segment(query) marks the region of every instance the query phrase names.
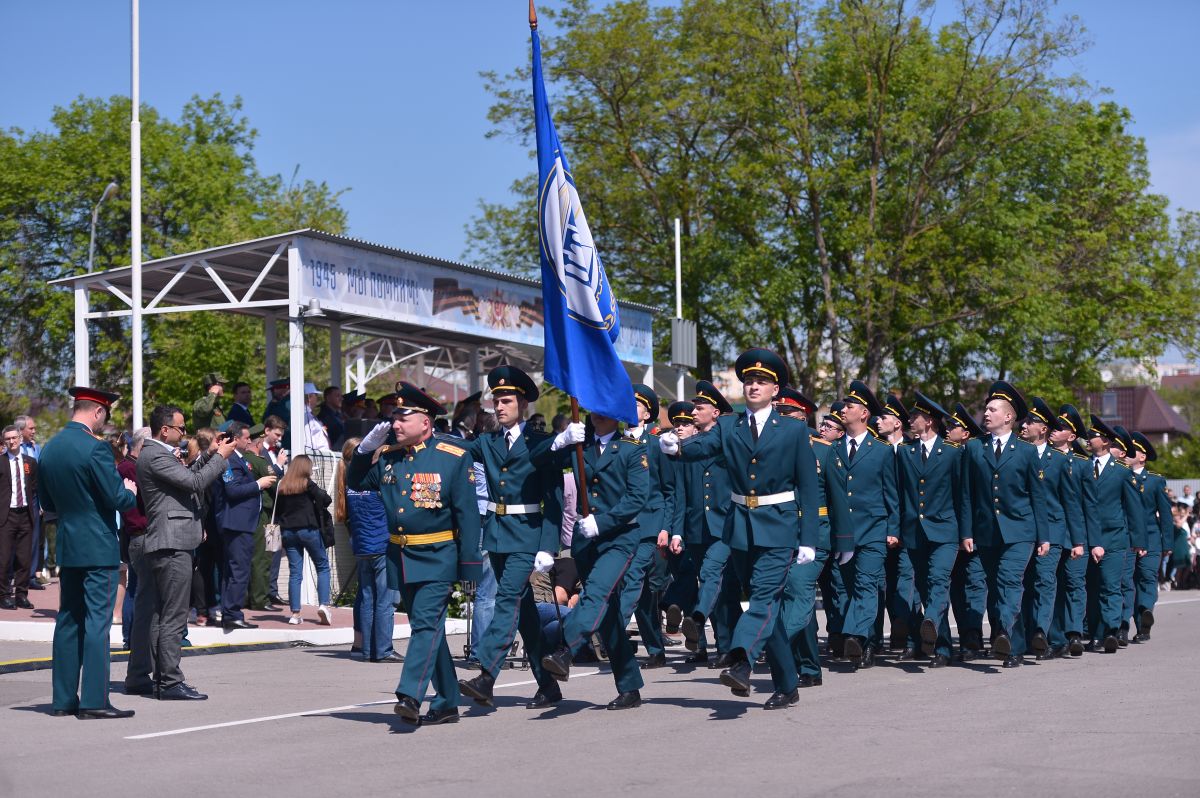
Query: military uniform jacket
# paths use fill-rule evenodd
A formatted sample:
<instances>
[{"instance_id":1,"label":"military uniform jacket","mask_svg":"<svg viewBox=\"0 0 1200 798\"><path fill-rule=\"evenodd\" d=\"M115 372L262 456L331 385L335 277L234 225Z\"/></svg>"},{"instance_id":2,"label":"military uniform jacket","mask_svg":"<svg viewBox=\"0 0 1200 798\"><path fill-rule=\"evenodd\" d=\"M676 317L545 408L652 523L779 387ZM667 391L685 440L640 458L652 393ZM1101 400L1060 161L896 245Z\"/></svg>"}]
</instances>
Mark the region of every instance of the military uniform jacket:
<instances>
[{"instance_id":1,"label":"military uniform jacket","mask_svg":"<svg viewBox=\"0 0 1200 798\"><path fill-rule=\"evenodd\" d=\"M526 428L509 449L504 430L488 432L473 440L454 439L453 444L465 448L475 462L484 464L490 500L496 505L533 505L542 508L537 512L511 515L488 511L483 522L483 549L495 553L518 553L557 552L561 517L558 502L546 500L561 486L562 472L550 449L553 439L550 435ZM546 519L547 512L555 517Z\"/></svg>"},{"instance_id":2,"label":"military uniform jacket","mask_svg":"<svg viewBox=\"0 0 1200 798\"><path fill-rule=\"evenodd\" d=\"M591 513L595 516L599 535L593 540L586 539L576 531L572 543L572 548L595 543L599 552L620 548L632 552L641 538L641 529L638 520L650 493L649 470L649 457L644 444L613 434L602 455L595 439L590 435L584 444L584 475L577 475L579 495L586 493ZM571 446L558 452L560 468L575 464L576 448Z\"/></svg>"},{"instance_id":3,"label":"military uniform jacket","mask_svg":"<svg viewBox=\"0 0 1200 798\"><path fill-rule=\"evenodd\" d=\"M834 544L833 537L835 528L839 530L845 529L847 525L848 507L844 496L832 490L826 476L833 466L834 456L834 445L820 437L811 437L816 463L820 503L818 514L818 534L816 548L829 551ZM847 548L854 547L851 540Z\"/></svg>"},{"instance_id":4,"label":"military uniform jacket","mask_svg":"<svg viewBox=\"0 0 1200 798\"><path fill-rule=\"evenodd\" d=\"M236 451L226 462L226 468L220 479L213 484L210 490L215 522L220 529L238 532L254 532L260 521L263 491L259 487L250 463Z\"/></svg>"},{"instance_id":5,"label":"military uniform jacket","mask_svg":"<svg viewBox=\"0 0 1200 798\"><path fill-rule=\"evenodd\" d=\"M625 438L640 444L649 464L648 474L649 490L647 500L638 518L640 530L640 541L656 540L661 531L672 531L676 513L677 489L677 465L663 454L659 446L658 436L643 431L641 438Z\"/></svg>"},{"instance_id":6,"label":"military uniform jacket","mask_svg":"<svg viewBox=\"0 0 1200 798\"><path fill-rule=\"evenodd\" d=\"M927 461L922 456L923 443L919 440L899 447L897 451L897 465L900 478L901 506L901 538L906 548L915 548L922 542L921 534L931 543L957 543L972 536L967 485L964 479L963 462L964 450L941 438L933 440Z\"/></svg>"},{"instance_id":7,"label":"military uniform jacket","mask_svg":"<svg viewBox=\"0 0 1200 798\"><path fill-rule=\"evenodd\" d=\"M1159 553L1170 550L1173 544L1174 524L1171 512L1171 506L1166 494L1167 488L1165 477L1143 469L1140 474L1135 473L1135 477L1145 512L1145 525L1148 551Z\"/></svg>"},{"instance_id":8,"label":"military uniform jacket","mask_svg":"<svg viewBox=\"0 0 1200 798\"><path fill-rule=\"evenodd\" d=\"M136 494L126 489L116 469L110 446L92 435L84 424L71 422L44 446L40 460L39 488L42 505L48 511L58 513L58 564L62 567L116 567L121 560L117 529L117 514L135 506Z\"/></svg>"},{"instance_id":9,"label":"military uniform jacket","mask_svg":"<svg viewBox=\"0 0 1200 798\"><path fill-rule=\"evenodd\" d=\"M355 452L347 471L346 484L355 491L378 491L386 507L390 535L417 535L451 531L457 533L454 540L428 544L400 545L391 541L386 552L406 583L467 580L478 581L482 573L481 529L477 503L472 459L462 447L431 438L408 449L392 445L372 466L373 453Z\"/></svg>"},{"instance_id":10,"label":"military uniform jacket","mask_svg":"<svg viewBox=\"0 0 1200 798\"><path fill-rule=\"evenodd\" d=\"M1046 512L1050 543L1067 548L1086 545L1086 526L1082 517L1080 491L1072 456L1058 451L1048 445L1040 458L1045 491Z\"/></svg>"},{"instance_id":11,"label":"military uniform jacket","mask_svg":"<svg viewBox=\"0 0 1200 798\"><path fill-rule=\"evenodd\" d=\"M820 500L815 458L807 422L785 420L773 409L755 443L746 413L719 417L711 429L681 442L680 457L688 461L700 461L721 455L728 466L730 492L751 498L791 492L793 499L781 503L751 507L733 502L730 495L711 495L711 501L730 503L723 533L723 541L735 550L748 551L753 546L777 548L817 547Z\"/></svg>"},{"instance_id":12,"label":"military uniform jacket","mask_svg":"<svg viewBox=\"0 0 1200 798\"><path fill-rule=\"evenodd\" d=\"M728 498L731 493L728 474L723 457L718 454L693 461L673 458L678 465L682 494L682 537L685 545L698 545L723 538L725 522L731 503Z\"/></svg>"},{"instance_id":13,"label":"military uniform jacket","mask_svg":"<svg viewBox=\"0 0 1200 798\"><path fill-rule=\"evenodd\" d=\"M1093 463L1088 463L1082 482L1082 491L1089 548L1101 547L1107 551L1121 551L1131 548L1146 548L1145 513L1135 475L1128 467L1111 458L1098 477L1095 476Z\"/></svg>"},{"instance_id":14,"label":"military uniform jacket","mask_svg":"<svg viewBox=\"0 0 1200 798\"><path fill-rule=\"evenodd\" d=\"M978 510L972 532L976 545L991 546L1026 542L1041 543L1049 540L1046 516L1046 498L1039 457L1035 446L1011 434L998 461L994 455L994 437L981 439L978 446L969 446L965 451L971 501Z\"/></svg>"},{"instance_id":15,"label":"military uniform jacket","mask_svg":"<svg viewBox=\"0 0 1200 798\"><path fill-rule=\"evenodd\" d=\"M207 392L204 396L193 404L193 431L205 427L217 429L225 423L226 419L223 412L217 403L219 399L216 393Z\"/></svg>"},{"instance_id":16,"label":"military uniform jacket","mask_svg":"<svg viewBox=\"0 0 1200 798\"><path fill-rule=\"evenodd\" d=\"M885 542L887 537L899 537L900 509L896 459L892 446L868 433L856 452L853 462L848 459L848 435L833 445L833 467L826 476L833 491L845 502L845 521L835 517L834 551L852 551L854 546Z\"/></svg>"}]
</instances>

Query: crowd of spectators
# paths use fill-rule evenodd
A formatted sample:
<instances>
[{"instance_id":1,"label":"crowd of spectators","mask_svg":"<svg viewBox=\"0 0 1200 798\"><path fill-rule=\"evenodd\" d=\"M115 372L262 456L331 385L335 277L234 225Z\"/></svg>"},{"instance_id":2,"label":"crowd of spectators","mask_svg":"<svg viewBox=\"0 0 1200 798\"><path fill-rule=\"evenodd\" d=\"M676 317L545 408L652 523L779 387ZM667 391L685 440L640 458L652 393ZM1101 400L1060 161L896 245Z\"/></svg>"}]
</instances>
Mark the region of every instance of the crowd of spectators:
<instances>
[{"instance_id":1,"label":"crowd of spectators","mask_svg":"<svg viewBox=\"0 0 1200 798\"><path fill-rule=\"evenodd\" d=\"M1200 506L1190 485L1185 485L1179 495L1168 489L1168 497L1172 502L1174 526L1174 538L1168 551L1164 551L1164 561L1160 576L1163 590L1200 589Z\"/></svg>"}]
</instances>

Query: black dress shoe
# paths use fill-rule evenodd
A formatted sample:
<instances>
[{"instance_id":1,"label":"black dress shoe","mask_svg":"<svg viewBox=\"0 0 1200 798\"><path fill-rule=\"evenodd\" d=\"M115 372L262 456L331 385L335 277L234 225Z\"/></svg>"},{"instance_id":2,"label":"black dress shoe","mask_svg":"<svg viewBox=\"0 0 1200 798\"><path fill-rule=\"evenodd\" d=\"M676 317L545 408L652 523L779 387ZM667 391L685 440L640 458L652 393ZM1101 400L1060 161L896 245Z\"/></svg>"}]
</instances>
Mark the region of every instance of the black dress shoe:
<instances>
[{"instance_id":1,"label":"black dress shoe","mask_svg":"<svg viewBox=\"0 0 1200 798\"><path fill-rule=\"evenodd\" d=\"M404 720L409 723L415 725L420 723L419 703L414 699L406 695L401 694L397 694L397 702L394 708L394 712Z\"/></svg>"},{"instance_id":2,"label":"black dress shoe","mask_svg":"<svg viewBox=\"0 0 1200 798\"><path fill-rule=\"evenodd\" d=\"M555 683L551 688L539 689L531 701L526 704L526 709L541 709L557 703L562 700L562 694Z\"/></svg>"},{"instance_id":3,"label":"black dress shoe","mask_svg":"<svg viewBox=\"0 0 1200 798\"><path fill-rule=\"evenodd\" d=\"M0 609L12 610L16 608L14 601L10 598L0 599Z\"/></svg>"},{"instance_id":4,"label":"black dress shoe","mask_svg":"<svg viewBox=\"0 0 1200 798\"><path fill-rule=\"evenodd\" d=\"M488 707L494 706L493 691L495 680L488 671L481 671L480 674L468 680L458 680L461 693L472 699L477 704Z\"/></svg>"},{"instance_id":5,"label":"black dress shoe","mask_svg":"<svg viewBox=\"0 0 1200 798\"><path fill-rule=\"evenodd\" d=\"M1018 656L1009 656L1003 659L1002 668L1014 668L1022 666L1022 658Z\"/></svg>"},{"instance_id":6,"label":"black dress shoe","mask_svg":"<svg viewBox=\"0 0 1200 798\"><path fill-rule=\"evenodd\" d=\"M709 656L707 651L696 651L684 659L685 664L700 664L709 662Z\"/></svg>"},{"instance_id":7,"label":"black dress shoe","mask_svg":"<svg viewBox=\"0 0 1200 798\"><path fill-rule=\"evenodd\" d=\"M1044 632L1038 628L1031 637L1029 643L1029 647L1032 652L1040 658L1049 651L1050 646Z\"/></svg>"},{"instance_id":8,"label":"black dress shoe","mask_svg":"<svg viewBox=\"0 0 1200 798\"><path fill-rule=\"evenodd\" d=\"M1139 614L1138 623L1138 629L1142 632L1149 632L1155 621L1153 611L1149 609L1145 609Z\"/></svg>"},{"instance_id":9,"label":"black dress shoe","mask_svg":"<svg viewBox=\"0 0 1200 798\"><path fill-rule=\"evenodd\" d=\"M845 637L840 634L830 634L828 640L828 652L830 657L836 660L845 658Z\"/></svg>"},{"instance_id":10,"label":"black dress shoe","mask_svg":"<svg viewBox=\"0 0 1200 798\"><path fill-rule=\"evenodd\" d=\"M193 701L202 700L207 700L208 696L197 691L194 687L183 682L166 689L157 691L156 696L159 700L189 700Z\"/></svg>"},{"instance_id":11,"label":"black dress shoe","mask_svg":"<svg viewBox=\"0 0 1200 798\"><path fill-rule=\"evenodd\" d=\"M430 709L426 714L420 717L419 725L424 726L457 723L459 720L459 712L457 708L450 708L441 710Z\"/></svg>"},{"instance_id":12,"label":"black dress shoe","mask_svg":"<svg viewBox=\"0 0 1200 798\"><path fill-rule=\"evenodd\" d=\"M121 719L135 716L134 710L120 710L109 705L108 707L95 709L79 709L76 714L77 719Z\"/></svg>"},{"instance_id":13,"label":"black dress shoe","mask_svg":"<svg viewBox=\"0 0 1200 798\"><path fill-rule=\"evenodd\" d=\"M1084 646L1081 636L1076 634L1069 637L1069 640L1067 645L1069 655L1073 657L1080 657L1084 652Z\"/></svg>"},{"instance_id":14,"label":"black dress shoe","mask_svg":"<svg viewBox=\"0 0 1200 798\"><path fill-rule=\"evenodd\" d=\"M73 711L64 709L53 709L51 713L53 717L58 717L73 716L77 714L77 711Z\"/></svg>"},{"instance_id":15,"label":"black dress shoe","mask_svg":"<svg viewBox=\"0 0 1200 798\"><path fill-rule=\"evenodd\" d=\"M1127 627L1122 627L1119 631L1117 637L1119 647L1124 648L1129 645L1129 635ZM19 602L17 606L20 606Z\"/></svg>"},{"instance_id":16,"label":"black dress shoe","mask_svg":"<svg viewBox=\"0 0 1200 798\"><path fill-rule=\"evenodd\" d=\"M1115 653L1119 647L1120 643L1119 638L1113 634L1109 634L1104 638L1103 645L1103 649L1105 653Z\"/></svg>"},{"instance_id":17,"label":"black dress shoe","mask_svg":"<svg viewBox=\"0 0 1200 798\"><path fill-rule=\"evenodd\" d=\"M560 647L550 654L544 656L542 660L542 667L559 681L564 682L568 681L569 677L570 667L572 660L570 650L564 647Z\"/></svg>"},{"instance_id":18,"label":"black dress shoe","mask_svg":"<svg viewBox=\"0 0 1200 798\"><path fill-rule=\"evenodd\" d=\"M858 670L872 668L875 664L876 649L874 644L868 643L862 650L862 654L856 666Z\"/></svg>"},{"instance_id":19,"label":"black dress shoe","mask_svg":"<svg viewBox=\"0 0 1200 798\"><path fill-rule=\"evenodd\" d=\"M1048 659L1060 658L1064 658L1068 656L1070 647L1069 642L1061 645L1052 647L1049 653Z\"/></svg>"},{"instance_id":20,"label":"black dress shoe","mask_svg":"<svg viewBox=\"0 0 1200 798\"><path fill-rule=\"evenodd\" d=\"M776 691L763 705L764 710L786 709L799 701L798 689L794 689L789 692Z\"/></svg>"},{"instance_id":21,"label":"black dress shoe","mask_svg":"<svg viewBox=\"0 0 1200 798\"><path fill-rule=\"evenodd\" d=\"M950 663L949 657L943 654L934 654L927 666L929 668L934 669L947 667Z\"/></svg>"},{"instance_id":22,"label":"black dress shoe","mask_svg":"<svg viewBox=\"0 0 1200 798\"><path fill-rule=\"evenodd\" d=\"M660 653L649 656L641 665L641 669L653 669L665 667L668 664L664 653Z\"/></svg>"},{"instance_id":23,"label":"black dress shoe","mask_svg":"<svg viewBox=\"0 0 1200 798\"><path fill-rule=\"evenodd\" d=\"M958 656L959 662L970 662L979 659L983 656L983 652L977 648L961 648Z\"/></svg>"},{"instance_id":24,"label":"black dress shoe","mask_svg":"<svg viewBox=\"0 0 1200 798\"><path fill-rule=\"evenodd\" d=\"M744 659L733 664L728 668L722 671L719 678L722 684L735 691L743 691L747 695L751 687L751 680L752 669L750 663Z\"/></svg>"},{"instance_id":25,"label":"black dress shoe","mask_svg":"<svg viewBox=\"0 0 1200 798\"><path fill-rule=\"evenodd\" d=\"M896 659L899 661L911 661L917 658L917 650L911 646L906 646Z\"/></svg>"},{"instance_id":26,"label":"black dress shoe","mask_svg":"<svg viewBox=\"0 0 1200 798\"><path fill-rule=\"evenodd\" d=\"M617 697L606 706L607 710L621 710L639 707L641 703L640 691L636 690L619 693Z\"/></svg>"},{"instance_id":27,"label":"black dress shoe","mask_svg":"<svg viewBox=\"0 0 1200 798\"><path fill-rule=\"evenodd\" d=\"M843 657L853 662L857 661L861 658L863 651L863 643L860 638L854 636L844 637L843 646Z\"/></svg>"},{"instance_id":28,"label":"black dress shoe","mask_svg":"<svg viewBox=\"0 0 1200 798\"><path fill-rule=\"evenodd\" d=\"M268 597L268 602L272 604L280 605L284 605L288 603L282 597L277 594L274 594Z\"/></svg>"},{"instance_id":29,"label":"black dress shoe","mask_svg":"<svg viewBox=\"0 0 1200 798\"><path fill-rule=\"evenodd\" d=\"M35 590L45 590L45 585L40 583L35 580L31 580L27 585L28 589Z\"/></svg>"},{"instance_id":30,"label":"black dress shoe","mask_svg":"<svg viewBox=\"0 0 1200 798\"><path fill-rule=\"evenodd\" d=\"M124 694L129 695L142 695L140 696L153 695L156 693L156 685L152 682L144 685L134 686L124 685L123 690Z\"/></svg>"},{"instance_id":31,"label":"black dress shoe","mask_svg":"<svg viewBox=\"0 0 1200 798\"><path fill-rule=\"evenodd\" d=\"M898 622L893 624L889 639L889 650L896 650L903 649L908 645L909 631L907 624L902 622Z\"/></svg>"},{"instance_id":32,"label":"black dress shoe","mask_svg":"<svg viewBox=\"0 0 1200 798\"><path fill-rule=\"evenodd\" d=\"M994 657L1001 660L1005 660L1011 656L1012 652L1011 641L1007 634L998 633L992 643L992 651Z\"/></svg>"},{"instance_id":33,"label":"black dress shoe","mask_svg":"<svg viewBox=\"0 0 1200 798\"><path fill-rule=\"evenodd\" d=\"M1135 636L1131 642L1137 643L1141 643L1148 642L1151 638L1149 631L1139 631Z\"/></svg>"},{"instance_id":34,"label":"black dress shoe","mask_svg":"<svg viewBox=\"0 0 1200 798\"><path fill-rule=\"evenodd\" d=\"M242 629L255 629L259 627L255 624L250 623L244 620L226 620L222 622L223 629L227 630Z\"/></svg>"},{"instance_id":35,"label":"black dress shoe","mask_svg":"<svg viewBox=\"0 0 1200 798\"><path fill-rule=\"evenodd\" d=\"M730 667L734 663L727 653L720 653L715 660L711 661L709 665L710 669L722 670Z\"/></svg>"},{"instance_id":36,"label":"black dress shoe","mask_svg":"<svg viewBox=\"0 0 1200 798\"><path fill-rule=\"evenodd\" d=\"M680 629L684 638L684 645L687 650L694 652L698 650L700 637L701 625L697 620L690 616L682 618Z\"/></svg>"},{"instance_id":37,"label":"black dress shoe","mask_svg":"<svg viewBox=\"0 0 1200 798\"><path fill-rule=\"evenodd\" d=\"M666 626L665 630L667 634L674 634L679 633L683 616L681 608L677 605L673 604L666 609Z\"/></svg>"},{"instance_id":38,"label":"black dress shoe","mask_svg":"<svg viewBox=\"0 0 1200 798\"><path fill-rule=\"evenodd\" d=\"M25 609L30 610L34 609L34 605L26 598L19 598L15 600L15 607L21 609Z\"/></svg>"},{"instance_id":39,"label":"black dress shoe","mask_svg":"<svg viewBox=\"0 0 1200 798\"><path fill-rule=\"evenodd\" d=\"M927 618L922 621L919 632L922 653L926 656L934 656L935 650L937 639L937 629L936 625L932 619Z\"/></svg>"},{"instance_id":40,"label":"black dress shoe","mask_svg":"<svg viewBox=\"0 0 1200 798\"><path fill-rule=\"evenodd\" d=\"M377 663L402 663L405 661L403 655L394 651L387 656L380 658L371 659L370 662Z\"/></svg>"},{"instance_id":41,"label":"black dress shoe","mask_svg":"<svg viewBox=\"0 0 1200 798\"><path fill-rule=\"evenodd\" d=\"M803 674L798 677L798 688L820 687L823 683L823 680L821 676L815 676Z\"/></svg>"}]
</instances>

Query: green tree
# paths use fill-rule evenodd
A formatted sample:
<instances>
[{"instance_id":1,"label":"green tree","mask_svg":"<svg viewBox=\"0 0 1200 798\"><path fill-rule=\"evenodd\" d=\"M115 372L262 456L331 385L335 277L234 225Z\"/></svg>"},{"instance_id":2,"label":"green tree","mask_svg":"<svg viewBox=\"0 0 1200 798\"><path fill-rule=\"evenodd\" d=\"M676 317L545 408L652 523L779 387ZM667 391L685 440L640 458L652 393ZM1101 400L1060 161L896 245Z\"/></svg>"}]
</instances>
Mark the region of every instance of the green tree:
<instances>
[{"instance_id":1,"label":"green tree","mask_svg":"<svg viewBox=\"0 0 1200 798\"><path fill-rule=\"evenodd\" d=\"M99 271L129 263L129 99L80 98L67 107L54 108L48 132L0 131L0 335L14 344L6 351L14 392L25 407L60 393L69 380L73 321L71 292L48 286L47 281L86 271L91 211L110 179L122 189L100 207L94 268ZM240 98L228 103L219 96L191 99L174 122L148 106L141 110L143 153L143 259L149 259L307 226L343 233L348 223L337 192L325 184L260 174L252 157L256 133L243 113ZM190 403L198 395L200 374L214 370L261 385L264 361L261 323L228 314L206 313L145 317L146 402ZM126 390L129 383L130 351L128 319L92 322L92 370L94 383ZM97 306L106 306L104 297L92 297Z\"/></svg>"}]
</instances>

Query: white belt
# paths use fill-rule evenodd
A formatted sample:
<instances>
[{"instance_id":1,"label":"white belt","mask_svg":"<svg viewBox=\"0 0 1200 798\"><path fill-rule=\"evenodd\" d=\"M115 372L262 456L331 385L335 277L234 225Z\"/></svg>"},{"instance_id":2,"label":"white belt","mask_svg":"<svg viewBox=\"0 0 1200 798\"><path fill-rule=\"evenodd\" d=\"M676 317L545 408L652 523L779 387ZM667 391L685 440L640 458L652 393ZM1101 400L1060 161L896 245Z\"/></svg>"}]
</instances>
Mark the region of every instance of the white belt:
<instances>
[{"instance_id":1,"label":"white belt","mask_svg":"<svg viewBox=\"0 0 1200 798\"><path fill-rule=\"evenodd\" d=\"M537 513L541 513L541 504L535 504L516 505L500 503L489 502L487 504L487 509L498 515L519 515Z\"/></svg>"},{"instance_id":2,"label":"white belt","mask_svg":"<svg viewBox=\"0 0 1200 798\"><path fill-rule=\"evenodd\" d=\"M754 495L746 496L735 493L731 494L732 501L736 504L744 506L753 509L762 506L775 505L795 501L796 499L794 491L774 494L764 495Z\"/></svg>"}]
</instances>

